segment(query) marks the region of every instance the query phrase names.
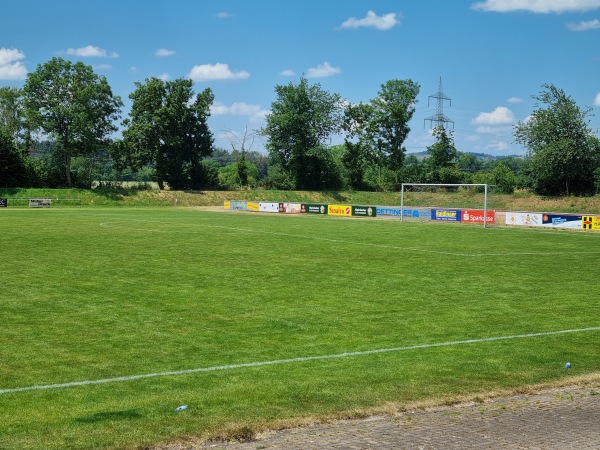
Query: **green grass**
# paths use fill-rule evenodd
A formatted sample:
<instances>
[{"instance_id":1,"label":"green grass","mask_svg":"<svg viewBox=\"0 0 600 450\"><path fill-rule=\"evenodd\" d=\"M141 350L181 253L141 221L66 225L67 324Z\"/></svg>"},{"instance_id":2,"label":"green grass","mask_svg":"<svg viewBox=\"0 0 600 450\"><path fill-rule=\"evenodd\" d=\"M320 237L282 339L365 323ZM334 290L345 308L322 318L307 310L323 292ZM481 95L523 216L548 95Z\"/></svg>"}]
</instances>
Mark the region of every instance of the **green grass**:
<instances>
[{"instance_id":1,"label":"green grass","mask_svg":"<svg viewBox=\"0 0 600 450\"><path fill-rule=\"evenodd\" d=\"M321 217L195 211L190 209L30 209L0 210L0 245L2 284L0 291L0 390L59 383L325 355L600 326L597 296L600 286L596 262L600 253L599 234L443 224L401 223L395 220L358 220ZM600 373L600 330L483 342L194 373L101 384L0 394L0 449L137 448L185 437L243 436L274 423L293 423L307 417L331 417L356 414L387 404L401 405L558 381L569 376ZM187 404L188 410L174 414L174 407Z\"/></svg>"}]
</instances>

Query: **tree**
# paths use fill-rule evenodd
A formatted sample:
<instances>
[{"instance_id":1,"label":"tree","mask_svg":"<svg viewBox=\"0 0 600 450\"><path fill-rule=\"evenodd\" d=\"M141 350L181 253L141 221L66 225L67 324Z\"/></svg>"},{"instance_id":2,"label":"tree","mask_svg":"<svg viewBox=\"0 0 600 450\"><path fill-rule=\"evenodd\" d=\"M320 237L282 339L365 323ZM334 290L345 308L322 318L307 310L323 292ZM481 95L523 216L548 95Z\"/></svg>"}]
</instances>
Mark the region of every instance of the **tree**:
<instances>
[{"instance_id":1,"label":"tree","mask_svg":"<svg viewBox=\"0 0 600 450\"><path fill-rule=\"evenodd\" d=\"M473 173L477 172L481 170L483 165L482 161L477 156L472 153L457 152L457 162L459 167L461 171L469 173Z\"/></svg>"},{"instance_id":2,"label":"tree","mask_svg":"<svg viewBox=\"0 0 600 450\"><path fill-rule=\"evenodd\" d=\"M231 132L226 132L232 148L232 154L239 157L234 164L236 174L235 183L227 182L228 186L247 187L249 183L249 179L250 163L246 161L246 152L251 149L254 142L254 134L248 135L248 131L246 127L243 136L239 137ZM258 169L255 165L253 169L256 168L256 173L253 178L253 183L255 183L258 175Z\"/></svg>"},{"instance_id":3,"label":"tree","mask_svg":"<svg viewBox=\"0 0 600 450\"><path fill-rule=\"evenodd\" d=\"M206 173L201 163L203 158L211 155L213 148L213 138L207 122L214 97L211 90L207 89L194 96L193 82L185 78L167 82L157 78L151 78L142 83L136 82L136 90L129 96L132 101L130 117L123 122L125 128L123 142L113 149L113 154L118 162L119 167L129 167L138 169L148 164L154 165L155 179L162 190L166 181L172 189L197 189L204 186L206 179Z\"/></svg>"},{"instance_id":4,"label":"tree","mask_svg":"<svg viewBox=\"0 0 600 450\"><path fill-rule=\"evenodd\" d=\"M105 77L97 76L91 67L79 62L75 63L59 58L53 58L49 62L39 65L34 72L29 73L23 89L25 112L28 125L34 129L39 129L58 142L58 150L67 185L72 187L71 161L76 156L89 157L107 142L109 135L117 129L113 122L119 118L122 102L118 96L114 96Z\"/></svg>"},{"instance_id":5,"label":"tree","mask_svg":"<svg viewBox=\"0 0 600 450\"><path fill-rule=\"evenodd\" d=\"M370 184L379 188L384 185L390 185L392 189L397 187L406 152L403 144L410 131L408 124L414 114L416 101L420 89L420 85L410 80L390 80L381 85L378 96L367 104L350 105L346 107L343 128L346 133L347 152L344 163L350 179L350 184L356 189L367 177L371 180ZM377 180L375 184L371 182Z\"/></svg>"},{"instance_id":6,"label":"tree","mask_svg":"<svg viewBox=\"0 0 600 450\"><path fill-rule=\"evenodd\" d=\"M388 168L396 172L402 167L406 151L403 144L410 131L408 124L414 113L420 86L411 80L402 80L394 79L382 84L377 98L372 101L373 113L372 122L368 131L371 135L376 148L386 159Z\"/></svg>"},{"instance_id":7,"label":"tree","mask_svg":"<svg viewBox=\"0 0 600 450\"><path fill-rule=\"evenodd\" d=\"M447 133L443 126L436 126L433 131L433 135L437 141L426 149L429 154L427 161L429 170L428 181L432 183L460 183L461 179L461 174L457 164L457 151L454 145L453 137L451 133Z\"/></svg>"},{"instance_id":8,"label":"tree","mask_svg":"<svg viewBox=\"0 0 600 450\"><path fill-rule=\"evenodd\" d=\"M23 90L15 87L0 87L0 128L16 143L22 135L24 127L24 109L22 101Z\"/></svg>"},{"instance_id":9,"label":"tree","mask_svg":"<svg viewBox=\"0 0 600 450\"><path fill-rule=\"evenodd\" d=\"M330 161L327 156L326 145L331 136L341 130L341 97L337 94L332 94L322 90L319 84L310 86L303 76L298 84L278 85L274 88L278 98L271 104L271 113L266 118L266 126L260 131L267 139L266 147L274 165L279 167L284 178L291 179L296 189L314 189L328 185L327 177L331 167Z\"/></svg>"},{"instance_id":10,"label":"tree","mask_svg":"<svg viewBox=\"0 0 600 450\"><path fill-rule=\"evenodd\" d=\"M507 194L512 194L514 191L518 181L517 177L510 168L503 163L498 163L491 172L493 177L493 184L498 188L500 192Z\"/></svg>"},{"instance_id":11,"label":"tree","mask_svg":"<svg viewBox=\"0 0 600 450\"><path fill-rule=\"evenodd\" d=\"M26 180L27 176L27 171L23 156L19 150L13 139L6 130L0 128L0 187L21 187Z\"/></svg>"},{"instance_id":12,"label":"tree","mask_svg":"<svg viewBox=\"0 0 600 450\"><path fill-rule=\"evenodd\" d=\"M526 148L530 164L528 166L531 184L536 193L544 195L582 195L591 194L595 192L593 172L598 165L595 147L597 139L588 125L591 109L582 110L576 105L575 101L562 90L552 85L545 84L543 92L533 98L547 106L543 108L537 105L529 120L517 124L515 130L515 141Z\"/></svg>"},{"instance_id":13,"label":"tree","mask_svg":"<svg viewBox=\"0 0 600 450\"><path fill-rule=\"evenodd\" d=\"M256 165L250 162L244 161L245 173L246 179L244 185L240 184L242 183L239 172L239 167L240 161L231 163L224 167L221 167L218 171L219 184L224 188L230 190L235 190L240 188L249 186L254 187L258 176L258 169Z\"/></svg>"},{"instance_id":14,"label":"tree","mask_svg":"<svg viewBox=\"0 0 600 450\"><path fill-rule=\"evenodd\" d=\"M365 178L365 174L368 167L376 163L378 159L374 147L370 128L373 122L373 115L374 111L372 105L361 103L355 105L349 104L344 111L343 129L347 135L344 143L345 151L342 157L342 162L345 168L347 174L349 187L357 190L364 189L366 185Z\"/></svg>"}]
</instances>

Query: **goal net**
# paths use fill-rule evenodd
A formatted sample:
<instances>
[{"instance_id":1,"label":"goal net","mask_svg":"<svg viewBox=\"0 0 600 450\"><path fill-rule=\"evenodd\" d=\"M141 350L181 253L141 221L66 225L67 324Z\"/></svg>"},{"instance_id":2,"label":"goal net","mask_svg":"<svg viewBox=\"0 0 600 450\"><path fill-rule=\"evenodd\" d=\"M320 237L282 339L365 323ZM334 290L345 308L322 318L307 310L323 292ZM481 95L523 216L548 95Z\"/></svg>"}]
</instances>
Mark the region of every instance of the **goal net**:
<instances>
[{"instance_id":1,"label":"goal net","mask_svg":"<svg viewBox=\"0 0 600 450\"><path fill-rule=\"evenodd\" d=\"M444 184L422 183L401 183L401 221L412 218L411 211L420 209L422 216L423 207L430 211L431 220L481 224L485 227L494 224L494 211L488 211L488 184Z\"/></svg>"}]
</instances>

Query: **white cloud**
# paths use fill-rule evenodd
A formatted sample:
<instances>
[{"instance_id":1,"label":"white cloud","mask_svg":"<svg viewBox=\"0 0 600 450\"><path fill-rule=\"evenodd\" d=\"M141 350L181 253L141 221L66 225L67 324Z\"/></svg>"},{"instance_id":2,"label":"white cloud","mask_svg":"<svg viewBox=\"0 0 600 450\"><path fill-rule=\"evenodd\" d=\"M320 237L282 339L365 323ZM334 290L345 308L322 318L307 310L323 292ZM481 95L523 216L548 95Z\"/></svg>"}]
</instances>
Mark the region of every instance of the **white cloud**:
<instances>
[{"instance_id":1,"label":"white cloud","mask_svg":"<svg viewBox=\"0 0 600 450\"><path fill-rule=\"evenodd\" d=\"M229 13L224 11L223 12L219 12L216 16L218 18L224 19L232 17L233 16Z\"/></svg>"},{"instance_id":2,"label":"white cloud","mask_svg":"<svg viewBox=\"0 0 600 450\"><path fill-rule=\"evenodd\" d=\"M175 55L176 52L173 50L162 48L155 50L155 56L160 57L166 57L170 56Z\"/></svg>"},{"instance_id":3,"label":"white cloud","mask_svg":"<svg viewBox=\"0 0 600 450\"><path fill-rule=\"evenodd\" d=\"M170 79L170 75L168 73L164 73L156 77L163 81L169 81Z\"/></svg>"},{"instance_id":4,"label":"white cloud","mask_svg":"<svg viewBox=\"0 0 600 450\"><path fill-rule=\"evenodd\" d=\"M504 151L508 149L509 147L508 143L504 141L500 140L498 140L490 143L484 147L485 150L496 151Z\"/></svg>"},{"instance_id":5,"label":"white cloud","mask_svg":"<svg viewBox=\"0 0 600 450\"><path fill-rule=\"evenodd\" d=\"M512 130L512 126L495 126L483 125L476 128L476 132L481 134L502 135L506 133L508 133Z\"/></svg>"},{"instance_id":6,"label":"white cloud","mask_svg":"<svg viewBox=\"0 0 600 450\"><path fill-rule=\"evenodd\" d=\"M596 96L594 102L594 106L600 106L600 91Z\"/></svg>"},{"instance_id":7,"label":"white cloud","mask_svg":"<svg viewBox=\"0 0 600 450\"><path fill-rule=\"evenodd\" d=\"M511 97L507 99L508 104L509 103L521 103L522 101L522 99L518 97Z\"/></svg>"},{"instance_id":8,"label":"white cloud","mask_svg":"<svg viewBox=\"0 0 600 450\"><path fill-rule=\"evenodd\" d=\"M359 19L352 17L343 22L340 26L341 29L348 28L354 29L362 27L373 27L379 30L386 30L390 29L399 23L396 13L391 13L380 16L377 16L375 12L369 10L364 18Z\"/></svg>"},{"instance_id":9,"label":"white cloud","mask_svg":"<svg viewBox=\"0 0 600 450\"><path fill-rule=\"evenodd\" d=\"M600 28L600 20L596 19L589 21L581 21L577 24L573 23L568 23L567 26L571 31L584 31L596 29Z\"/></svg>"},{"instance_id":10,"label":"white cloud","mask_svg":"<svg viewBox=\"0 0 600 450\"><path fill-rule=\"evenodd\" d=\"M227 64L219 63L213 64L215 65L207 64L194 66L189 73L188 77L195 81L223 80L242 79L247 79L251 75L246 71L233 72Z\"/></svg>"},{"instance_id":11,"label":"white cloud","mask_svg":"<svg viewBox=\"0 0 600 450\"><path fill-rule=\"evenodd\" d=\"M27 70L22 61L25 57L24 53L16 49L0 48L0 80L20 80L26 78Z\"/></svg>"},{"instance_id":12,"label":"white cloud","mask_svg":"<svg viewBox=\"0 0 600 450\"><path fill-rule=\"evenodd\" d=\"M516 119L514 113L509 109L505 107L497 107L494 111L490 112L481 112L476 118L471 121L472 124L479 125L490 125L495 126L502 125L506 125L514 123Z\"/></svg>"},{"instance_id":13,"label":"white cloud","mask_svg":"<svg viewBox=\"0 0 600 450\"><path fill-rule=\"evenodd\" d=\"M264 118L270 111L266 110L255 104L249 104L242 102L235 102L229 106L223 104L215 101L211 108L211 115L233 115L249 117L252 122L259 122L265 119Z\"/></svg>"},{"instance_id":14,"label":"white cloud","mask_svg":"<svg viewBox=\"0 0 600 450\"><path fill-rule=\"evenodd\" d=\"M111 70L112 68L112 66L108 64L98 64L92 66L94 70L104 71L105 70Z\"/></svg>"},{"instance_id":15,"label":"white cloud","mask_svg":"<svg viewBox=\"0 0 600 450\"><path fill-rule=\"evenodd\" d=\"M108 53L105 49L90 45L84 47L78 48L69 48L65 51L68 55L82 57L102 57L117 58L119 55L115 52Z\"/></svg>"},{"instance_id":16,"label":"white cloud","mask_svg":"<svg viewBox=\"0 0 600 450\"><path fill-rule=\"evenodd\" d=\"M526 11L536 13L552 13L575 12L580 12L592 10L600 8L600 0L486 0L471 4L471 9L483 11L503 12Z\"/></svg>"},{"instance_id":17,"label":"white cloud","mask_svg":"<svg viewBox=\"0 0 600 450\"><path fill-rule=\"evenodd\" d=\"M309 68L307 72L307 76L315 78L331 76L337 74L341 72L341 68L332 66L326 61L318 66L313 68Z\"/></svg>"},{"instance_id":18,"label":"white cloud","mask_svg":"<svg viewBox=\"0 0 600 450\"><path fill-rule=\"evenodd\" d=\"M287 69L285 71L284 69L281 73L282 76L291 77L295 76L295 72L293 70Z\"/></svg>"}]
</instances>

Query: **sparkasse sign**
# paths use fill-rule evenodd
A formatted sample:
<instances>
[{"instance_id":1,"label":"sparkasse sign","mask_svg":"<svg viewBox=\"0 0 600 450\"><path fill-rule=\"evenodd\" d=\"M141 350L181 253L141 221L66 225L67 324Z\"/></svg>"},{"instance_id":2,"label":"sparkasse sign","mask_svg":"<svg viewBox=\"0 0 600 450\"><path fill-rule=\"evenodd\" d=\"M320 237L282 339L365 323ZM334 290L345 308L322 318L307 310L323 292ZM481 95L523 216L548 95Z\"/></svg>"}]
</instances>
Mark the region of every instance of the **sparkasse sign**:
<instances>
[{"instance_id":1,"label":"sparkasse sign","mask_svg":"<svg viewBox=\"0 0 600 450\"><path fill-rule=\"evenodd\" d=\"M462 222L471 223L483 223L484 219L484 210L462 210ZM486 213L486 223L494 223L495 219L495 212L488 210Z\"/></svg>"}]
</instances>

